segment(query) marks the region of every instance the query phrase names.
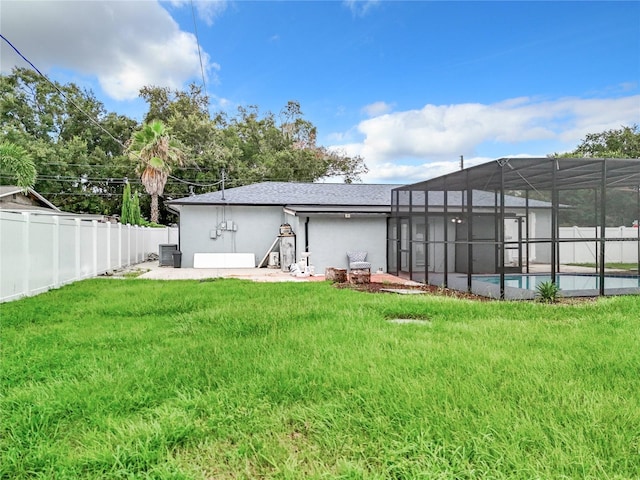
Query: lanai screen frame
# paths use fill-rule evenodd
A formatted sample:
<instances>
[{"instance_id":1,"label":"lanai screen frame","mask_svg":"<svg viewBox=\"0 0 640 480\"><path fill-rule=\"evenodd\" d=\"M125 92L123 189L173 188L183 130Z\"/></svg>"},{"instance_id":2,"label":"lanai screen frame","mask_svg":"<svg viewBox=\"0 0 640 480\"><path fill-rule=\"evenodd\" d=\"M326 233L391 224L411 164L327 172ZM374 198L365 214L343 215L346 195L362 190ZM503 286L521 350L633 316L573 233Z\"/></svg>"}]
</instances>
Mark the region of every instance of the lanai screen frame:
<instances>
[{"instance_id":1,"label":"lanai screen frame","mask_svg":"<svg viewBox=\"0 0 640 480\"><path fill-rule=\"evenodd\" d=\"M542 243L549 244L551 251L551 281L557 284L560 263L559 246L564 240L558 237L559 227L558 216L561 208L567 207L560 204L559 191L594 189L594 211L598 212L596 223L597 237L579 240L598 244L596 262L599 279L599 295L604 295L605 255L607 242L616 241L636 241L638 253L638 271L640 275L640 226L636 238L616 239L607 239L605 235L607 204L606 194L608 189L630 188L635 194L635 201L636 219L640 219L640 159L634 159L537 157L533 158L503 158L429 180L393 189L391 195L391 214L388 232L388 260L387 271L401 276L400 218L410 218L408 238L410 259L413 251L413 238L411 230L415 218L424 216L425 226L433 210L442 217L444 257L443 287L448 288L448 270L449 248L466 244L467 258L467 291L471 292L473 271L473 245L480 242L473 241L474 210L479 210L474 203L474 192L493 192L494 199L493 206L496 234L493 243L496 248L498 265L500 298L505 299L505 275L504 252L509 242L505 240L504 224L505 216L505 199L507 191L525 191L525 210L528 218L531 191L547 191L551 193L551 238L529 238L527 226L527 236L523 241L528 253L530 244ZM463 242L448 240L448 222L457 215L464 215L467 220L467 240ZM428 205L435 191L440 193L441 205ZM424 282L429 283L428 254L425 263ZM409 261L409 278L414 278L413 263ZM456 191L458 202L452 203L448 197ZM425 240L425 246L429 243L428 231Z\"/></svg>"}]
</instances>

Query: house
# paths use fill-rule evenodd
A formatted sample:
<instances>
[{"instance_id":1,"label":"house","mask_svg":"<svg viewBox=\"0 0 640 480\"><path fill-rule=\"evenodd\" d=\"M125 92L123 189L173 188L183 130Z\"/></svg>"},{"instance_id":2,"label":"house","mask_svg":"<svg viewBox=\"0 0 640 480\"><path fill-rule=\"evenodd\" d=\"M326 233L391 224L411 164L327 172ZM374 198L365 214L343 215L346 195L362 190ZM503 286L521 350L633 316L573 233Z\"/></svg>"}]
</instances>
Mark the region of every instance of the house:
<instances>
[{"instance_id":1,"label":"house","mask_svg":"<svg viewBox=\"0 0 640 480\"><path fill-rule=\"evenodd\" d=\"M392 192L400 189L400 185L265 182L188 197L167 202L168 207L180 214L180 247L184 267L198 266L193 258L201 258L200 254L248 254L249 266L263 266L270 252L277 251L282 226L293 231L292 255L287 258L282 249L279 250L283 269L309 255L309 264L315 267L316 272L323 273L327 267L347 268L347 251L366 251L373 270L397 271L397 244L404 252L403 241L408 245L408 217L414 218L413 239L421 238L419 212L416 207L406 219L399 218L401 207L394 203L396 211L392 212ZM548 203L532 201L526 204L525 199L508 196L505 202L514 214L524 215L525 207L540 231L549 222ZM477 214L482 210L493 212L494 193L476 191L473 198ZM432 214L443 209L443 192L433 192L428 195L429 210ZM448 212L460 211L462 203L460 192L448 194ZM443 254L437 246L430 250L432 268L442 269ZM452 223L447 226L452 236L456 230L463 232L461 225ZM442 227L430 232L431 239L443 237ZM412 198L417 204L420 194L424 205L424 192L414 192ZM456 266L455 252L451 250L449 268ZM388 240L398 238L398 231L404 232L401 243ZM408 261L409 256L401 253L400 260ZM486 256L485 261L493 264L493 260ZM417 263L420 251L413 258ZM511 226L518 229L518 223Z\"/></svg>"},{"instance_id":2,"label":"house","mask_svg":"<svg viewBox=\"0 0 640 480\"><path fill-rule=\"evenodd\" d=\"M272 250L278 251L276 240L288 236L287 241L292 241L292 257L282 259L282 269L302 259L305 252L309 252L309 263L320 274L328 267L347 267L346 252L355 250L368 252L367 259L375 270L387 268L386 253L387 223L391 209L391 192L397 185L265 182L245 186L183 198L167 202L168 207L180 214L179 237L184 267L193 267L195 254L206 253L233 254L250 254L253 266L259 266ZM293 234L281 236L282 226Z\"/></svg>"},{"instance_id":3,"label":"house","mask_svg":"<svg viewBox=\"0 0 640 480\"><path fill-rule=\"evenodd\" d=\"M0 210L3 211L19 213L30 213L40 215L51 215L59 217L71 217L89 221L97 221L101 223L117 223L117 217L108 215L65 212L61 210L32 188L28 188L24 189L17 186L10 186L2 185L0 188Z\"/></svg>"},{"instance_id":4,"label":"house","mask_svg":"<svg viewBox=\"0 0 640 480\"><path fill-rule=\"evenodd\" d=\"M2 185L0 188L0 210L11 211L49 213L58 213L62 211L37 192L31 188L24 189L18 186Z\"/></svg>"}]
</instances>

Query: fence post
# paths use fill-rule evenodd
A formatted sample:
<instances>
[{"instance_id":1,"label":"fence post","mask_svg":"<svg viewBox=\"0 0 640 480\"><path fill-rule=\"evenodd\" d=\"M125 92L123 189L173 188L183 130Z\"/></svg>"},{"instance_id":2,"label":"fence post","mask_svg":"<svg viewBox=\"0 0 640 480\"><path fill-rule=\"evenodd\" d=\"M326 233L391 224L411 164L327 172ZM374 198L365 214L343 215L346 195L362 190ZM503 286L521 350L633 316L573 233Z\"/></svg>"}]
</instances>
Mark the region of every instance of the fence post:
<instances>
[{"instance_id":1,"label":"fence post","mask_svg":"<svg viewBox=\"0 0 640 480\"><path fill-rule=\"evenodd\" d=\"M121 269L122 267L122 223L118 223L118 268Z\"/></svg>"},{"instance_id":2,"label":"fence post","mask_svg":"<svg viewBox=\"0 0 640 480\"><path fill-rule=\"evenodd\" d=\"M81 262L81 242L80 244L81 236L81 218L75 218L75 276L75 280L79 280L81 277L81 268L80 270Z\"/></svg>"},{"instance_id":3,"label":"fence post","mask_svg":"<svg viewBox=\"0 0 640 480\"><path fill-rule=\"evenodd\" d=\"M59 216L53 216L52 220L53 220L52 251L53 279L53 287L56 288L60 285L59 275L59 261L60 253L59 249L60 241Z\"/></svg>"},{"instance_id":4,"label":"fence post","mask_svg":"<svg viewBox=\"0 0 640 480\"><path fill-rule=\"evenodd\" d=\"M23 219L22 252L24 268L23 281L23 294L28 296L30 291L30 259L29 251L30 237L29 235L30 231L30 213L26 212L22 212Z\"/></svg>"},{"instance_id":5,"label":"fence post","mask_svg":"<svg viewBox=\"0 0 640 480\"><path fill-rule=\"evenodd\" d=\"M134 234L135 236L135 249L134 264L138 263L139 261L140 239L140 228L137 224L134 228L135 228Z\"/></svg>"},{"instance_id":6,"label":"fence post","mask_svg":"<svg viewBox=\"0 0 640 480\"><path fill-rule=\"evenodd\" d=\"M98 266L98 223L96 220L92 220L92 272L93 276L97 276L98 269L97 264Z\"/></svg>"},{"instance_id":7,"label":"fence post","mask_svg":"<svg viewBox=\"0 0 640 480\"><path fill-rule=\"evenodd\" d=\"M112 270L111 259L111 223L107 221L106 226L107 245L106 247L107 251L106 253L107 267L107 271L108 271Z\"/></svg>"},{"instance_id":8,"label":"fence post","mask_svg":"<svg viewBox=\"0 0 640 480\"><path fill-rule=\"evenodd\" d=\"M620 257L619 261L622 263L625 261L624 249L625 243L624 241L619 241ZM624 226L620 226L618 230L618 237L622 239L625 235L625 231Z\"/></svg>"}]
</instances>

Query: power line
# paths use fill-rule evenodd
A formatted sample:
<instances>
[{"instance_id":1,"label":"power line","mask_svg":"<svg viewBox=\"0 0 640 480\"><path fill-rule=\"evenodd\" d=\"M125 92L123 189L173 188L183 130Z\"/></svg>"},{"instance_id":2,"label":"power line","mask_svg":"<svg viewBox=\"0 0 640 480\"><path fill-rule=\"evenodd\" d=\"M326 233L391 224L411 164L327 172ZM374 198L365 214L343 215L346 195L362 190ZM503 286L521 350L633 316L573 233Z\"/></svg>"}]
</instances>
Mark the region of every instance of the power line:
<instances>
[{"instance_id":1,"label":"power line","mask_svg":"<svg viewBox=\"0 0 640 480\"><path fill-rule=\"evenodd\" d=\"M4 35L0 33L0 37L29 65L43 78L52 85L55 90L61 95L63 99L71 104L87 118L92 123L109 136L113 140L125 150L126 150L126 146L118 139L114 136L96 120L76 104L73 100L69 99L63 91L52 81L44 74L29 60L21 53L19 49L12 44ZM199 187L203 187L214 186L221 183L221 181L213 184L200 184L189 182L173 176L169 174L168 177L182 183ZM135 152L131 152L140 160L148 165L148 162Z\"/></svg>"},{"instance_id":2,"label":"power line","mask_svg":"<svg viewBox=\"0 0 640 480\"><path fill-rule=\"evenodd\" d=\"M135 165L118 165L96 164L81 164L75 163L57 162L41 162L37 164L40 166L57 166L55 165L74 167L93 168L116 169L135 169ZM197 167L178 166L173 169L181 171L186 170L192 170L201 172L206 173L210 171L210 170Z\"/></svg>"},{"instance_id":3,"label":"power line","mask_svg":"<svg viewBox=\"0 0 640 480\"><path fill-rule=\"evenodd\" d=\"M191 0L190 5L191 3L191 9L194 27L194 31L196 39L198 50L198 54L200 65L202 80L203 88L206 93L206 88L205 77L202 59L200 44L197 28L197 25L193 1Z\"/></svg>"}]
</instances>

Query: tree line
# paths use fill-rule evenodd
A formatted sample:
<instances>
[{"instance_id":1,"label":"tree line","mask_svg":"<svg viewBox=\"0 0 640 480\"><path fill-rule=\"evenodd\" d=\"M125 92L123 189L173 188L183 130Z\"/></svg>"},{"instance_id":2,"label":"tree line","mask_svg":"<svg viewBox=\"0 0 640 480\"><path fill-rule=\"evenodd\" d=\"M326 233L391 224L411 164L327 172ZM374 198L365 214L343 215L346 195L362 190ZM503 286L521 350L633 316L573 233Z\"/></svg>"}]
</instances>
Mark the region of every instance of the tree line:
<instances>
[{"instance_id":1,"label":"tree line","mask_svg":"<svg viewBox=\"0 0 640 480\"><path fill-rule=\"evenodd\" d=\"M561 154L556 154L552 156L571 158L628 158L637 159L640 163L640 128L636 125L623 126L618 129L611 129L601 132L588 134L573 151ZM559 203L572 207L560 209L559 222L561 226L589 226L599 224L601 204L600 198L593 189L567 189L559 191ZM606 188L605 193L606 202L605 217L605 226L631 226L634 221L638 221L638 185L634 188L618 188L614 185Z\"/></svg>"},{"instance_id":2,"label":"tree line","mask_svg":"<svg viewBox=\"0 0 640 480\"><path fill-rule=\"evenodd\" d=\"M209 98L198 85L192 84L185 90L148 86L141 89L140 96L149 108L141 122L107 110L90 90L82 89L73 83L61 84L49 80L31 69L17 68L7 75L0 75L0 183L29 184L64 211L110 215L121 213L125 184L134 190L127 199L138 196L139 210L154 222L166 223L176 220L159 200L215 191L220 188L222 170L226 171L226 187L234 187L266 180L311 182L328 177L342 177L345 182L357 181L368 170L362 158L316 145L316 127L304 118L299 102L289 101L277 115L270 112L261 113L257 106L239 107L234 117L221 112L212 114L209 109ZM555 156L595 158L640 158L640 129L635 125L587 135L574 151ZM562 212L562 225L592 225L599 209L592 191L566 190L561 193L561 203L575 207ZM635 208L629 208L630 193L612 189L608 194L607 225L625 225L634 220ZM533 197L548 201L548 193L534 193Z\"/></svg>"},{"instance_id":3,"label":"tree line","mask_svg":"<svg viewBox=\"0 0 640 480\"><path fill-rule=\"evenodd\" d=\"M82 89L73 83L62 84L48 80L29 68L16 68L9 75L0 75L0 183L20 182L34 170L37 174L33 187L62 210L79 213L120 214L125 183L140 194L140 211L149 213L153 220L166 223L174 219L157 197L175 198L218 190L223 168L226 172L227 188L268 180L310 182L328 177L341 177L346 183L357 181L368 169L362 158L331 150L316 144L316 127L305 118L298 102L290 101L277 116L270 112L261 112L257 106L240 107L234 117L223 113L209 113L209 97L195 83L183 91L149 85L141 89L140 95L149 108L142 122L108 111L90 90ZM27 161L18 164L15 160L19 157Z\"/></svg>"}]
</instances>

